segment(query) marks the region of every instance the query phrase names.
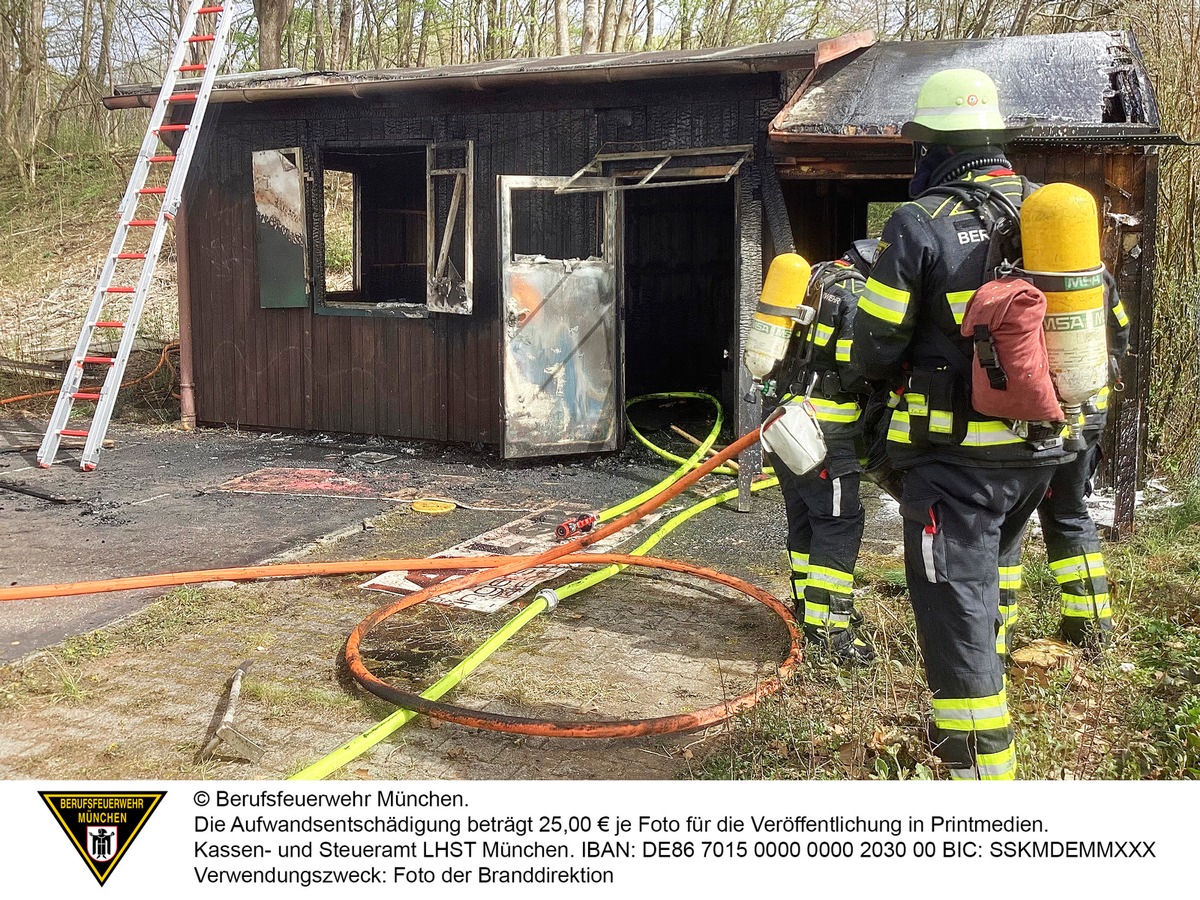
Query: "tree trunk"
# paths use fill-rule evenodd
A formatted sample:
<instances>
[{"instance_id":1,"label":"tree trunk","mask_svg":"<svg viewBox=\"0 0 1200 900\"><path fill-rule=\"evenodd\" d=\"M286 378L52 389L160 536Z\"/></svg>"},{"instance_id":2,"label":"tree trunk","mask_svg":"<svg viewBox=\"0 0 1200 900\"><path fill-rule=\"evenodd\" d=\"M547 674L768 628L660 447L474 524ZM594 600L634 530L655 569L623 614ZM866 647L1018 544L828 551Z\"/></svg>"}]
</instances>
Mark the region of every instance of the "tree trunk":
<instances>
[{"instance_id":1,"label":"tree trunk","mask_svg":"<svg viewBox=\"0 0 1200 900\"><path fill-rule=\"evenodd\" d=\"M629 32L634 10L634 0L621 0L620 11L618 16L612 50L617 51L628 51Z\"/></svg>"},{"instance_id":2,"label":"tree trunk","mask_svg":"<svg viewBox=\"0 0 1200 900\"><path fill-rule=\"evenodd\" d=\"M0 123L5 143L15 160L26 189L35 187L37 173L36 150L45 110L43 99L47 67L44 21L45 0L26 0L11 7L6 16L0 17L4 27L0 34L0 42L5 46L0 61L5 68L0 74L5 80L0 93Z\"/></svg>"},{"instance_id":3,"label":"tree trunk","mask_svg":"<svg viewBox=\"0 0 1200 900\"><path fill-rule=\"evenodd\" d=\"M258 34L258 60L260 70L277 69L282 67L282 56L283 36L294 5L294 0L254 0L253 8L259 23Z\"/></svg>"},{"instance_id":4,"label":"tree trunk","mask_svg":"<svg viewBox=\"0 0 1200 900\"><path fill-rule=\"evenodd\" d=\"M596 52L597 46L599 18L599 0L583 0L583 28L581 46L581 53L586 54Z\"/></svg>"},{"instance_id":5,"label":"tree trunk","mask_svg":"<svg viewBox=\"0 0 1200 900\"><path fill-rule=\"evenodd\" d=\"M569 42L568 0L554 0L555 32L555 54L561 56L570 53Z\"/></svg>"},{"instance_id":6,"label":"tree trunk","mask_svg":"<svg viewBox=\"0 0 1200 900\"><path fill-rule=\"evenodd\" d=\"M354 0L341 0L339 6L337 26L331 42L331 65L333 69L338 70L349 68L350 62L349 54L356 16L356 12Z\"/></svg>"},{"instance_id":7,"label":"tree trunk","mask_svg":"<svg viewBox=\"0 0 1200 900\"><path fill-rule=\"evenodd\" d=\"M598 48L600 52L611 52L616 23L617 8L621 0L604 0L603 13Z\"/></svg>"},{"instance_id":8,"label":"tree trunk","mask_svg":"<svg viewBox=\"0 0 1200 900\"><path fill-rule=\"evenodd\" d=\"M419 27L419 40L416 64L417 68L422 68L426 66L427 62L428 38L428 4L422 3Z\"/></svg>"}]
</instances>

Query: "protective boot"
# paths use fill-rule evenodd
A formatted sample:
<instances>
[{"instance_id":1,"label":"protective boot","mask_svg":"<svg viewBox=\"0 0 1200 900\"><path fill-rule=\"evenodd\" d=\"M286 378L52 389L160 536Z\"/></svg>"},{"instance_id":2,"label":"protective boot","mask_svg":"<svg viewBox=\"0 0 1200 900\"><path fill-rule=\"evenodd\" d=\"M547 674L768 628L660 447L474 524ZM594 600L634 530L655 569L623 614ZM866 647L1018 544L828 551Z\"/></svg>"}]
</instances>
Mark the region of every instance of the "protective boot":
<instances>
[{"instance_id":1,"label":"protective boot","mask_svg":"<svg viewBox=\"0 0 1200 900\"><path fill-rule=\"evenodd\" d=\"M848 628L828 629L805 627L806 646L814 648L833 663L846 668L851 668L870 665L876 658L876 652L868 639L858 628L852 625Z\"/></svg>"}]
</instances>

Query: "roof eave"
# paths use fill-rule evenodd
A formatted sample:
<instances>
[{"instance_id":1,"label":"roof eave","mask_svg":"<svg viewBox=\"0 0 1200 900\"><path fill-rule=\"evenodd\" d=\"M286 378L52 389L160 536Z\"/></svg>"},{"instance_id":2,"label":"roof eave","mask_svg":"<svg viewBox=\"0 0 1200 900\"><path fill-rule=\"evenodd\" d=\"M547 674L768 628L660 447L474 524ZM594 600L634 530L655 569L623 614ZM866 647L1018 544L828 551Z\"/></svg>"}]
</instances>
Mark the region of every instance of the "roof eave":
<instances>
[{"instance_id":1,"label":"roof eave","mask_svg":"<svg viewBox=\"0 0 1200 900\"><path fill-rule=\"evenodd\" d=\"M514 60L503 63L459 66L425 70L395 70L389 74L321 73L256 73L221 78L210 97L210 103L249 103L275 100L341 97L365 98L400 92L462 91L483 92L512 87L534 87L547 84L596 84L671 78L771 73L808 69L875 42L875 34L867 30L821 41L759 46L761 56L744 47L708 51L683 58L669 54L653 53L606 54L593 59L574 57L545 60ZM129 85L102 101L108 109L150 107L158 99L159 85Z\"/></svg>"}]
</instances>

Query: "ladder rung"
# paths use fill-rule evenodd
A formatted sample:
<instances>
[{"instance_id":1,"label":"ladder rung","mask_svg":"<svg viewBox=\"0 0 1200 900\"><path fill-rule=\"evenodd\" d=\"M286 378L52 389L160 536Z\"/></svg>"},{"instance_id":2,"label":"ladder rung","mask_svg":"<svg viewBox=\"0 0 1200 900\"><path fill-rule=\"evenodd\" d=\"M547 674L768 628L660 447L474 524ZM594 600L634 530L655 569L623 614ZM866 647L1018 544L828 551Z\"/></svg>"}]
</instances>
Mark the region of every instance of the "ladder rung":
<instances>
[{"instance_id":1,"label":"ladder rung","mask_svg":"<svg viewBox=\"0 0 1200 900\"><path fill-rule=\"evenodd\" d=\"M85 357L82 358L81 363L92 364L113 364L116 359L109 357Z\"/></svg>"},{"instance_id":2,"label":"ladder rung","mask_svg":"<svg viewBox=\"0 0 1200 900\"><path fill-rule=\"evenodd\" d=\"M202 71L206 69L207 65L198 63L196 64L184 64L179 67L179 71Z\"/></svg>"},{"instance_id":3,"label":"ladder rung","mask_svg":"<svg viewBox=\"0 0 1200 900\"><path fill-rule=\"evenodd\" d=\"M223 12L225 7L218 5L214 6L202 7L197 11L197 15L213 14Z\"/></svg>"},{"instance_id":4,"label":"ladder rung","mask_svg":"<svg viewBox=\"0 0 1200 900\"><path fill-rule=\"evenodd\" d=\"M126 294L135 292L135 287L131 286L111 286L105 289L105 293L117 293Z\"/></svg>"},{"instance_id":5,"label":"ladder rung","mask_svg":"<svg viewBox=\"0 0 1200 900\"><path fill-rule=\"evenodd\" d=\"M174 132L187 130L189 126L186 124L173 124L169 125L163 125L156 129L155 130L156 133L167 131Z\"/></svg>"},{"instance_id":6,"label":"ladder rung","mask_svg":"<svg viewBox=\"0 0 1200 900\"><path fill-rule=\"evenodd\" d=\"M210 34L206 35L195 35L188 38L188 42L190 43L211 42L215 40L215 34Z\"/></svg>"},{"instance_id":7,"label":"ladder rung","mask_svg":"<svg viewBox=\"0 0 1200 900\"><path fill-rule=\"evenodd\" d=\"M160 195L166 193L166 187L151 187L139 189L137 193L141 195Z\"/></svg>"},{"instance_id":8,"label":"ladder rung","mask_svg":"<svg viewBox=\"0 0 1200 900\"><path fill-rule=\"evenodd\" d=\"M136 220L130 220L129 225L133 227L151 227L157 225L157 220Z\"/></svg>"},{"instance_id":9,"label":"ladder rung","mask_svg":"<svg viewBox=\"0 0 1200 900\"><path fill-rule=\"evenodd\" d=\"M146 259L147 255L146 253L132 252L123 252L117 254L117 259L122 260L142 260Z\"/></svg>"},{"instance_id":10,"label":"ladder rung","mask_svg":"<svg viewBox=\"0 0 1200 900\"><path fill-rule=\"evenodd\" d=\"M72 399L79 400L83 400L98 401L100 398L100 394L96 393L86 393L79 392L71 394Z\"/></svg>"},{"instance_id":11,"label":"ladder rung","mask_svg":"<svg viewBox=\"0 0 1200 900\"><path fill-rule=\"evenodd\" d=\"M155 163L173 162L177 159L175 155L156 155L148 158L148 162Z\"/></svg>"},{"instance_id":12,"label":"ladder rung","mask_svg":"<svg viewBox=\"0 0 1200 900\"><path fill-rule=\"evenodd\" d=\"M172 95L168 98L168 102L190 102L198 99L198 93L181 93Z\"/></svg>"},{"instance_id":13,"label":"ladder rung","mask_svg":"<svg viewBox=\"0 0 1200 900\"><path fill-rule=\"evenodd\" d=\"M85 430L74 430L62 429L59 433L60 435L70 437L88 437L89 432Z\"/></svg>"},{"instance_id":14,"label":"ladder rung","mask_svg":"<svg viewBox=\"0 0 1200 900\"><path fill-rule=\"evenodd\" d=\"M124 328L126 323L118 321L99 321L95 323L95 327L102 328Z\"/></svg>"}]
</instances>

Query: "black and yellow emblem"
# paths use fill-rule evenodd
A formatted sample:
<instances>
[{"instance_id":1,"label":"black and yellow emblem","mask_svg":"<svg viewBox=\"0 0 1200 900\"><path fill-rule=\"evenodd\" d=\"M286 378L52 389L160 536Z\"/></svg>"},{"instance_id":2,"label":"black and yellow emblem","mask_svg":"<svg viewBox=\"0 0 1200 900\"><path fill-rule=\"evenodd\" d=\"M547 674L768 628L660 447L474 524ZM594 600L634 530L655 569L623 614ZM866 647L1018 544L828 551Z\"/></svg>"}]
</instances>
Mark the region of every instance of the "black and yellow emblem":
<instances>
[{"instance_id":1,"label":"black and yellow emblem","mask_svg":"<svg viewBox=\"0 0 1200 900\"><path fill-rule=\"evenodd\" d=\"M43 792L39 793L99 883L103 885L164 796L165 792Z\"/></svg>"}]
</instances>

